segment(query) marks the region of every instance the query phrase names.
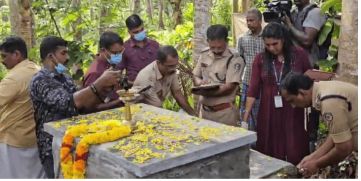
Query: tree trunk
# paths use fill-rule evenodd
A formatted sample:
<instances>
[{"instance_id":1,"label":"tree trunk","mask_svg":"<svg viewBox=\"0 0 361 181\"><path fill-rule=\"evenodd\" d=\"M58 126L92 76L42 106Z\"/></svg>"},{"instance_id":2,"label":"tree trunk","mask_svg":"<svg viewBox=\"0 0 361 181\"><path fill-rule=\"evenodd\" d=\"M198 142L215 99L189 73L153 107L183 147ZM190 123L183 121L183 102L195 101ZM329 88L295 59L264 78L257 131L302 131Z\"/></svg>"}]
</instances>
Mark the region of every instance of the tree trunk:
<instances>
[{"instance_id":1,"label":"tree trunk","mask_svg":"<svg viewBox=\"0 0 361 181\"><path fill-rule=\"evenodd\" d=\"M138 14L139 15L141 11L141 6L140 8L141 3L140 5L140 0L134 0L133 3L134 1L133 12L134 14Z\"/></svg>"},{"instance_id":2,"label":"tree trunk","mask_svg":"<svg viewBox=\"0 0 361 181\"><path fill-rule=\"evenodd\" d=\"M250 0L242 0L242 13L246 13L249 8L250 8L251 4Z\"/></svg>"},{"instance_id":3,"label":"tree trunk","mask_svg":"<svg viewBox=\"0 0 361 181\"><path fill-rule=\"evenodd\" d=\"M149 22L153 22L153 13L152 0L146 0L147 4L147 9L148 19L151 21Z\"/></svg>"},{"instance_id":4,"label":"tree trunk","mask_svg":"<svg viewBox=\"0 0 361 181\"><path fill-rule=\"evenodd\" d=\"M80 25L82 21L81 14L79 14L77 19L76 21L72 23L72 28L75 33L74 34L73 39L76 41L81 41L82 39L82 29L80 29L79 30L78 25ZM80 9L81 4L81 0L72 0L72 8L76 9Z\"/></svg>"},{"instance_id":5,"label":"tree trunk","mask_svg":"<svg viewBox=\"0 0 361 181\"><path fill-rule=\"evenodd\" d=\"M233 13L238 13L240 8L239 7L239 0L233 0Z\"/></svg>"},{"instance_id":6,"label":"tree trunk","mask_svg":"<svg viewBox=\"0 0 361 181\"><path fill-rule=\"evenodd\" d=\"M165 29L163 19L164 2L164 0L159 0L159 29Z\"/></svg>"},{"instance_id":7,"label":"tree trunk","mask_svg":"<svg viewBox=\"0 0 361 181\"><path fill-rule=\"evenodd\" d=\"M212 4L213 3L209 0L195 0L194 3L195 11L194 24L193 49L193 53L192 57L194 62L193 67L194 65L194 68L197 63L200 53L204 48L208 47L208 44L206 40L206 31L210 24L211 17L210 12ZM194 96L194 105L197 111L199 111L200 106L199 108L198 100L199 96Z\"/></svg>"},{"instance_id":8,"label":"tree trunk","mask_svg":"<svg viewBox=\"0 0 361 181\"><path fill-rule=\"evenodd\" d=\"M357 40L358 34L358 20L357 16L358 12L358 0L342 0L342 8L341 29L339 41L339 48L338 57L339 67L337 71L339 81L340 80L357 84L358 76L358 69L357 54L358 56L357 50L358 44Z\"/></svg>"},{"instance_id":9,"label":"tree trunk","mask_svg":"<svg viewBox=\"0 0 361 181\"><path fill-rule=\"evenodd\" d=\"M104 22L104 18L108 16L108 9L106 5L107 4L101 3L99 22L99 35L100 35L104 32L106 31L106 27L107 27L106 23Z\"/></svg>"},{"instance_id":10,"label":"tree trunk","mask_svg":"<svg viewBox=\"0 0 361 181\"><path fill-rule=\"evenodd\" d=\"M174 21L175 19L175 23L174 27L175 27L180 24L182 23L182 17L181 4L181 0L173 0L172 3L174 7L173 10L173 16L172 14Z\"/></svg>"},{"instance_id":11,"label":"tree trunk","mask_svg":"<svg viewBox=\"0 0 361 181\"><path fill-rule=\"evenodd\" d=\"M211 1L207 0L196 0L194 1L195 7L194 28L194 32L193 43L194 47L193 48L193 59L196 65L196 63L199 57L201 50L207 47L208 47L208 45L206 39L206 31L207 29L210 25L211 16L210 15L211 5Z\"/></svg>"},{"instance_id":12,"label":"tree trunk","mask_svg":"<svg viewBox=\"0 0 361 181\"><path fill-rule=\"evenodd\" d=\"M33 15L31 9L31 0L9 0L10 13L11 31L16 35L22 37L25 41L27 45L28 50L29 49L33 47L35 43L34 38L34 22Z\"/></svg>"}]
</instances>

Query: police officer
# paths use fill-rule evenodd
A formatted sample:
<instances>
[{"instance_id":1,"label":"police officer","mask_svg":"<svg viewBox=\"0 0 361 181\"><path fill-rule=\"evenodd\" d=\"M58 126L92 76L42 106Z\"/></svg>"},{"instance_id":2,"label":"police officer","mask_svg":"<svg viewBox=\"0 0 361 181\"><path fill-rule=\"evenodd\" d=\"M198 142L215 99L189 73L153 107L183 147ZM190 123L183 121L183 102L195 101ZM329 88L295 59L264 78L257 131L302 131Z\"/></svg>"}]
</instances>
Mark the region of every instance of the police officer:
<instances>
[{"instance_id":1,"label":"police officer","mask_svg":"<svg viewBox=\"0 0 361 181\"><path fill-rule=\"evenodd\" d=\"M171 46L161 46L157 52L157 60L151 63L141 70L137 76L135 80L133 85L134 89L143 89L149 86L152 87L148 90L144 91L140 96L136 98L135 102L141 102L158 107L162 107L162 105L167 95L171 92L173 96L182 109L183 109L189 114L194 116L198 116L193 109L188 103L181 91L181 89L176 72L176 69L179 63L178 59L178 55L176 49Z\"/></svg>"},{"instance_id":2,"label":"police officer","mask_svg":"<svg viewBox=\"0 0 361 181\"><path fill-rule=\"evenodd\" d=\"M357 151L357 140L358 117L357 112L358 108L357 97L357 86L348 83L337 81L327 81L313 82L308 76L291 72L283 81L281 84L281 93L285 100L291 104L298 107L307 107L311 106L320 111L323 120L328 124L329 134L324 144L314 152L303 159L297 166L302 174L307 177L317 173L319 168L323 168L329 165L337 163L343 160L353 151Z\"/></svg>"},{"instance_id":3,"label":"police officer","mask_svg":"<svg viewBox=\"0 0 361 181\"><path fill-rule=\"evenodd\" d=\"M215 90L214 89L210 90L199 89L192 92L195 94L200 96L200 116L203 118L229 125L236 126L239 119L239 113L238 109L235 105L235 99L239 84L241 81L241 77L245 64L242 58L238 55L230 50L227 45L227 41L228 31L226 27L222 25L212 25L207 30L207 39L209 47L202 52L199 58L196 66L193 71L194 77L193 76L194 85L198 86L206 84L220 84L219 88Z\"/></svg>"}]
</instances>

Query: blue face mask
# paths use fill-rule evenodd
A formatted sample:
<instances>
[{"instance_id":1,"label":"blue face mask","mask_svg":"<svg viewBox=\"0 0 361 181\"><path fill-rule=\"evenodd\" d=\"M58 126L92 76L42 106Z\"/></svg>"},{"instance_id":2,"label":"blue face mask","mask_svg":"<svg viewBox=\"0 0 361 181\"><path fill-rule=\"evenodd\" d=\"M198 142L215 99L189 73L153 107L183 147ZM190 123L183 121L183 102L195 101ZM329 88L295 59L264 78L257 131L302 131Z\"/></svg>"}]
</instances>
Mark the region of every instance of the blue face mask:
<instances>
[{"instance_id":1,"label":"blue face mask","mask_svg":"<svg viewBox=\"0 0 361 181\"><path fill-rule=\"evenodd\" d=\"M109 63L113 65L115 65L119 64L122 60L122 53L117 53L119 54L111 54L111 56L110 60L108 60Z\"/></svg>"},{"instance_id":2,"label":"blue face mask","mask_svg":"<svg viewBox=\"0 0 361 181\"><path fill-rule=\"evenodd\" d=\"M55 69L57 73L62 74L66 72L67 70L67 66L66 68L63 64L54 62L52 63L56 64ZM54 54L53 57L57 62L59 62L57 58L56 58Z\"/></svg>"},{"instance_id":3,"label":"blue face mask","mask_svg":"<svg viewBox=\"0 0 361 181\"><path fill-rule=\"evenodd\" d=\"M134 35L134 39L137 41L142 41L146 38L146 34L145 30L142 31Z\"/></svg>"},{"instance_id":4,"label":"blue face mask","mask_svg":"<svg viewBox=\"0 0 361 181\"><path fill-rule=\"evenodd\" d=\"M56 72L60 74L62 74L66 72L67 70L67 69L63 64L59 63L55 66L55 68Z\"/></svg>"}]
</instances>

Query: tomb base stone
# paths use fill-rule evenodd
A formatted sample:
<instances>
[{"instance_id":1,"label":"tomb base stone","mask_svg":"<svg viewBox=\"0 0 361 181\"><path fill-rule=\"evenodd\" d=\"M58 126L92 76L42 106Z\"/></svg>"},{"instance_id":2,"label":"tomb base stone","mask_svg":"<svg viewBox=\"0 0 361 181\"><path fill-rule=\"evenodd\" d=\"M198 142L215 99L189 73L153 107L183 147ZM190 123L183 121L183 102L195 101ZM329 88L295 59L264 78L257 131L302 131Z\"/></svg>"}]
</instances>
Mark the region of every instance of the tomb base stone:
<instances>
[{"instance_id":1,"label":"tomb base stone","mask_svg":"<svg viewBox=\"0 0 361 181\"><path fill-rule=\"evenodd\" d=\"M146 139L147 143L143 143L143 149L150 148L152 151L164 155L160 158L152 158L140 163L135 161L136 155L132 156L125 156L125 153L120 150L115 149L117 144L120 144L120 140L125 139L131 142L136 135L141 133L136 130L129 136L116 141L90 146L87 163L86 178L250 178L250 144L256 141L256 133L239 128L228 126L211 121L193 117L183 113L174 112L143 104L137 104L138 107L133 116L143 120L144 125L154 125L154 130L163 130L176 136L164 137L165 133L161 132L152 135L150 133ZM45 124L45 130L53 136L53 149L55 173L58 177L62 177L60 166L59 153L61 142L67 127L71 125L87 122L88 123L110 119L120 120L124 119L124 115L121 109L115 109L92 114L74 117L69 119ZM159 137L178 145L182 149L163 148L161 149L154 144ZM182 136L186 136L184 140L180 139Z\"/></svg>"}]
</instances>

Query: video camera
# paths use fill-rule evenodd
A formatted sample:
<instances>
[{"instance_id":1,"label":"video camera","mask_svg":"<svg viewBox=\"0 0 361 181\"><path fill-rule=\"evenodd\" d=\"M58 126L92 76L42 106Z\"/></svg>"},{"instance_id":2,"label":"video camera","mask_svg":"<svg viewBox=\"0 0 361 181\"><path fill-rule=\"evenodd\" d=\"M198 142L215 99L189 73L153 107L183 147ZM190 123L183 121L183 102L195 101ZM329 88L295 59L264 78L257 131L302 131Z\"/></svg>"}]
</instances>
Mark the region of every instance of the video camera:
<instances>
[{"instance_id":1,"label":"video camera","mask_svg":"<svg viewBox=\"0 0 361 181\"><path fill-rule=\"evenodd\" d=\"M285 14L286 15L290 17L290 13L292 6L292 1L290 0L273 0L270 2L269 0L265 0L264 3L266 4L266 8L267 8L265 12L263 12L264 21L268 23L269 22L281 22L281 16L282 18Z\"/></svg>"}]
</instances>

